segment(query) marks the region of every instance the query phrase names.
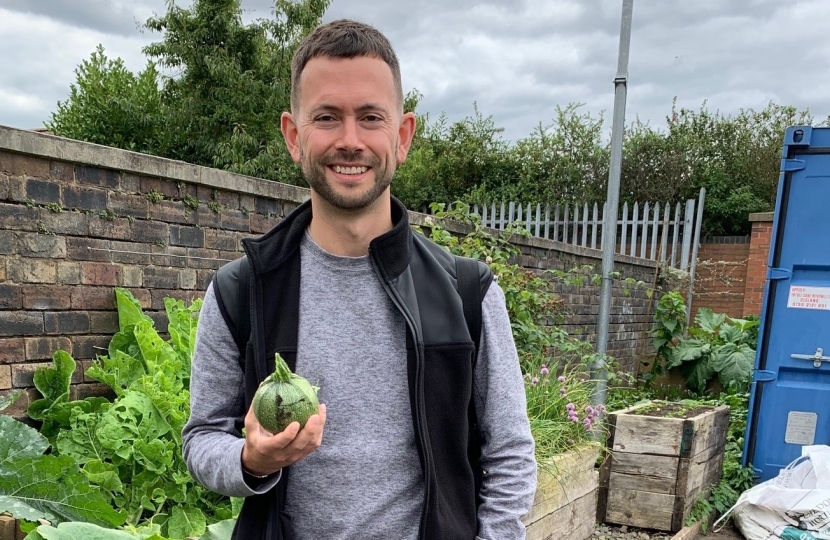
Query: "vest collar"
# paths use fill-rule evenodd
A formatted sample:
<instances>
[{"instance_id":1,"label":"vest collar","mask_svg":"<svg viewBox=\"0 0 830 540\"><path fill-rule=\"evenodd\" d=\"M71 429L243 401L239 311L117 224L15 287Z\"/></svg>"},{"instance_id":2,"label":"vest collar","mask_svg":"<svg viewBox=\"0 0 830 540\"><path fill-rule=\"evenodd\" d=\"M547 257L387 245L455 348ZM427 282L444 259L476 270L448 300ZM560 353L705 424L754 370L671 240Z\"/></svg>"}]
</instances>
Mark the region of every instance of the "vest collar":
<instances>
[{"instance_id":1,"label":"vest collar","mask_svg":"<svg viewBox=\"0 0 830 540\"><path fill-rule=\"evenodd\" d=\"M249 258L254 274L264 275L276 270L298 251L304 233L311 222L312 214L311 201L306 201L287 216L269 231L260 237L243 239L242 243ZM409 265L412 246L412 233L409 226L407 210L399 200L392 196L391 208L393 228L370 242L370 255L378 265L385 279L396 279Z\"/></svg>"}]
</instances>

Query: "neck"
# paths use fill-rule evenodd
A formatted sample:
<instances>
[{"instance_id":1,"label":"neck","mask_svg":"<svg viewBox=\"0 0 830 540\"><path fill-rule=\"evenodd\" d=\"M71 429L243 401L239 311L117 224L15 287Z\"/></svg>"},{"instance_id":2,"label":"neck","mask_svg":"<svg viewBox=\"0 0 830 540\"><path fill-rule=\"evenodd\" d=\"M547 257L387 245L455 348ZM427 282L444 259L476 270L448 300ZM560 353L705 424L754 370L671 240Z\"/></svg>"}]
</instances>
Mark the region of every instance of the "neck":
<instances>
[{"instance_id":1,"label":"neck","mask_svg":"<svg viewBox=\"0 0 830 540\"><path fill-rule=\"evenodd\" d=\"M332 206L312 192L311 201L313 213L309 231L315 242L324 250L334 255L352 257L367 256L370 242L375 238L391 230L393 226L391 215L391 201L389 197L381 197L367 208L352 211L339 209Z\"/></svg>"}]
</instances>

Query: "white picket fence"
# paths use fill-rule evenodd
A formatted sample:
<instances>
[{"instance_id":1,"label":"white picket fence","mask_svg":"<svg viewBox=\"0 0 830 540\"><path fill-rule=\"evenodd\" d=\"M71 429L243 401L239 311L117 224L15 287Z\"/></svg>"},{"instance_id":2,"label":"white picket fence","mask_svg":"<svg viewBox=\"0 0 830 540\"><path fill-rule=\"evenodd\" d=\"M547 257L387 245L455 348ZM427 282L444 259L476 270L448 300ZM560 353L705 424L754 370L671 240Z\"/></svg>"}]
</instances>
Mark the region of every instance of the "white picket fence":
<instances>
[{"instance_id":1,"label":"white picket fence","mask_svg":"<svg viewBox=\"0 0 830 540\"><path fill-rule=\"evenodd\" d=\"M700 230L696 229L696 212L702 212L703 192L699 200L692 199L673 205L666 203L623 204L616 233L617 253L650 260L657 260L672 267L688 270L692 262L693 246L699 242ZM503 231L510 223L521 222L526 230L533 236L593 249L602 249L603 236L602 232L605 207L601 213L597 203L590 208L588 204L542 205L521 204L514 201L500 204L472 205L471 212L481 217L484 226Z\"/></svg>"}]
</instances>

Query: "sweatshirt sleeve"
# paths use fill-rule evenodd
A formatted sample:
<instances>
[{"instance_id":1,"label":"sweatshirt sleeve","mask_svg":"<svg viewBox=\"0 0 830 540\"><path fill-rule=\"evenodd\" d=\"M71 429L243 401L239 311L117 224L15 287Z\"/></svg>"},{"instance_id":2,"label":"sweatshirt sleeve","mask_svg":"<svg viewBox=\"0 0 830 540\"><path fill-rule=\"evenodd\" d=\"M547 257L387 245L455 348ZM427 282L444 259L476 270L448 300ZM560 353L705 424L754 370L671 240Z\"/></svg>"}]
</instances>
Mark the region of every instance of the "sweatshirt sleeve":
<instances>
[{"instance_id":1,"label":"sweatshirt sleeve","mask_svg":"<svg viewBox=\"0 0 830 540\"><path fill-rule=\"evenodd\" d=\"M242 470L241 455L245 440L237 426L241 426L246 413L243 388L243 373L238 363L239 353L232 335L222 316L211 284L207 289L200 313L191 371L190 394L191 406L190 417L183 430L183 456L189 471L196 481L212 491L228 496L245 497L270 491L280 478L279 474L265 480L257 482L255 488L246 483Z\"/></svg>"},{"instance_id":2,"label":"sweatshirt sleeve","mask_svg":"<svg viewBox=\"0 0 830 540\"><path fill-rule=\"evenodd\" d=\"M494 281L482 301L482 330L479 354L474 374L474 396L478 420L483 441L481 463L485 472L481 490L482 503L478 511L479 530L477 540L516 540L526 538L522 517L530 511L535 493L537 469L534 455L535 447L528 419L524 383L502 289Z\"/></svg>"}]
</instances>

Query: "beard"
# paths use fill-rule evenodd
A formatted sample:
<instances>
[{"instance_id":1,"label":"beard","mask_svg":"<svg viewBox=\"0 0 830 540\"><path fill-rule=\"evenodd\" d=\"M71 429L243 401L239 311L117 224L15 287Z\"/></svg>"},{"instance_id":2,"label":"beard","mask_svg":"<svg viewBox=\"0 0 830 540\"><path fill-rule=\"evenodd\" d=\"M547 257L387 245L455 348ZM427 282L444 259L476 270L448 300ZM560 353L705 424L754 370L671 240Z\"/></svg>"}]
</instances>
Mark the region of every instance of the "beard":
<instances>
[{"instance_id":1,"label":"beard","mask_svg":"<svg viewBox=\"0 0 830 540\"><path fill-rule=\"evenodd\" d=\"M312 158L305 153L300 146L300 160L303 173L311 189L319 195L327 203L340 210L363 210L378 199L390 185L396 168L393 160L383 164L377 156L365 156L361 153L356 152L340 151L317 158ZM341 193L337 192L327 178L326 173L328 166L334 163L346 164L357 167L362 166L371 168L374 175L374 182L369 188L361 192L351 193Z\"/></svg>"}]
</instances>

